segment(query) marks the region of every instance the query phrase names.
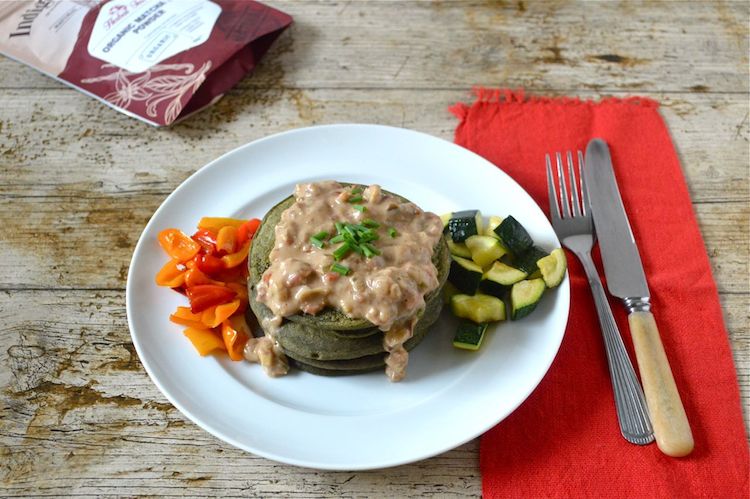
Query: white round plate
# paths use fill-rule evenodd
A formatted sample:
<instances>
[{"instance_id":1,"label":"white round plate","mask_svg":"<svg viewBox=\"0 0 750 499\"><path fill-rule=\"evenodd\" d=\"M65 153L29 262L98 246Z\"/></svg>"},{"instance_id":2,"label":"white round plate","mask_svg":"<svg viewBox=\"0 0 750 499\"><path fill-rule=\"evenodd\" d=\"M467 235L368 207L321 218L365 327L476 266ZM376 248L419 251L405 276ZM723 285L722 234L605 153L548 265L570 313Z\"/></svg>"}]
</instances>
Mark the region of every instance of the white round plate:
<instances>
[{"instance_id":1,"label":"white round plate","mask_svg":"<svg viewBox=\"0 0 750 499\"><path fill-rule=\"evenodd\" d=\"M252 142L220 157L193 174L167 198L148 223L136 247L127 282L127 314L133 342L146 371L172 404L200 427L236 447L284 463L320 469L351 470L380 468L416 461L447 451L485 432L506 417L526 399L545 375L559 348L567 321L570 294L567 278L560 287L544 296L536 311L523 320L492 325L479 352L462 351L451 346L455 323L447 311L411 355L406 380L392 384L382 372L354 376L324 377L296 371L282 378L268 378L258 365L217 356L200 357L182 333L182 328L167 319L177 306L186 305L184 296L154 284L154 276L167 260L156 239L159 231L173 226L191 234L202 216L262 217L274 204L292 193L296 183L328 179L368 184L377 183L437 214L464 209L481 209L485 215L513 215L525 226L537 244L549 250L560 245L544 213L517 183L485 159L452 143L415 131L375 125L332 125L293 130Z\"/></svg>"}]
</instances>

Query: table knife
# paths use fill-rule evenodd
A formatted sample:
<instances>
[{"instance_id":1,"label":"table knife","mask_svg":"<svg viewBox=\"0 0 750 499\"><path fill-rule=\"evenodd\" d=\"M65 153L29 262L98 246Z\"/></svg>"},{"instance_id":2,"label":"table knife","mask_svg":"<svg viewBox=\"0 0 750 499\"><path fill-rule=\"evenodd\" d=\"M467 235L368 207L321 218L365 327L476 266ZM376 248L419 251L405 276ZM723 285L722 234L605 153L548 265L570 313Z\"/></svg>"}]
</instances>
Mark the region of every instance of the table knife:
<instances>
[{"instance_id":1,"label":"table knife","mask_svg":"<svg viewBox=\"0 0 750 499\"><path fill-rule=\"evenodd\" d=\"M650 305L650 294L640 257L617 185L607 143L600 139L593 139L588 143L585 159L585 181L610 294L621 299L629 313L628 319L647 404L654 430L654 435L659 449L668 456L679 457L689 454L695 445L687 417L670 368Z\"/></svg>"}]
</instances>

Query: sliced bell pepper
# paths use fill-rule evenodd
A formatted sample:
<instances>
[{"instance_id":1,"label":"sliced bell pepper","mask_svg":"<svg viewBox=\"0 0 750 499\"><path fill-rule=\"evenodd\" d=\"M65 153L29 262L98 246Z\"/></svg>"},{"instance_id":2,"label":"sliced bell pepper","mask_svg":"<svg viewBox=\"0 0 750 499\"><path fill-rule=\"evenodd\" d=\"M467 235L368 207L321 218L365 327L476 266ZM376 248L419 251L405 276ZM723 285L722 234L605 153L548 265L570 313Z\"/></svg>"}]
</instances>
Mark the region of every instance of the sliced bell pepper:
<instances>
[{"instance_id":1,"label":"sliced bell pepper","mask_svg":"<svg viewBox=\"0 0 750 499\"><path fill-rule=\"evenodd\" d=\"M236 292L224 286L213 285L209 284L193 286L185 290L189 300L192 313L199 313L213 306L218 305L232 301L236 296Z\"/></svg>"},{"instance_id":2,"label":"sliced bell pepper","mask_svg":"<svg viewBox=\"0 0 750 499\"><path fill-rule=\"evenodd\" d=\"M223 282L212 279L204 273L198 268L194 267L187 270L185 273L184 283L186 287L190 288L199 285L207 284L220 285L224 285Z\"/></svg>"},{"instance_id":3,"label":"sliced bell pepper","mask_svg":"<svg viewBox=\"0 0 750 499\"><path fill-rule=\"evenodd\" d=\"M216 241L216 250L225 254L230 254L236 251L237 232L237 228L230 225L222 227L218 233Z\"/></svg>"},{"instance_id":4,"label":"sliced bell pepper","mask_svg":"<svg viewBox=\"0 0 750 499\"><path fill-rule=\"evenodd\" d=\"M231 218L219 217L202 217L198 224L198 229L207 230L218 233L221 228L228 225L238 228L245 223L245 220Z\"/></svg>"},{"instance_id":5,"label":"sliced bell pepper","mask_svg":"<svg viewBox=\"0 0 750 499\"><path fill-rule=\"evenodd\" d=\"M157 274L155 280L156 284L160 286L164 286L172 288L180 287L185 283L186 275L186 267L176 260L169 260L160 270Z\"/></svg>"},{"instance_id":6,"label":"sliced bell pepper","mask_svg":"<svg viewBox=\"0 0 750 499\"><path fill-rule=\"evenodd\" d=\"M236 299L231 302L210 307L201 313L201 321L203 325L209 328L218 327L225 320L237 311L240 306L240 299Z\"/></svg>"},{"instance_id":7,"label":"sliced bell pepper","mask_svg":"<svg viewBox=\"0 0 750 499\"><path fill-rule=\"evenodd\" d=\"M236 315L222 322L221 329L222 337L227 351L231 360L236 361L243 360L244 357L243 352L244 347L251 335L251 330L241 315Z\"/></svg>"},{"instance_id":8,"label":"sliced bell pepper","mask_svg":"<svg viewBox=\"0 0 750 499\"><path fill-rule=\"evenodd\" d=\"M248 291L246 282L230 282L225 285L237 293L237 298L240 302L240 306L237 312L244 312L248 304Z\"/></svg>"},{"instance_id":9,"label":"sliced bell pepper","mask_svg":"<svg viewBox=\"0 0 750 499\"><path fill-rule=\"evenodd\" d=\"M260 225L261 221L258 219L251 219L238 228L237 233L237 246L240 247L253 238L255 233Z\"/></svg>"},{"instance_id":10,"label":"sliced bell pepper","mask_svg":"<svg viewBox=\"0 0 750 499\"><path fill-rule=\"evenodd\" d=\"M172 259L184 262L194 257L199 251L201 246L181 231L177 229L165 229L158 234L158 240L161 246Z\"/></svg>"},{"instance_id":11,"label":"sliced bell pepper","mask_svg":"<svg viewBox=\"0 0 750 499\"><path fill-rule=\"evenodd\" d=\"M222 337L221 338L211 330L192 328L186 328L184 334L191 342L201 356L205 356L210 353L216 350L222 350L226 351L226 347Z\"/></svg>"},{"instance_id":12,"label":"sliced bell pepper","mask_svg":"<svg viewBox=\"0 0 750 499\"><path fill-rule=\"evenodd\" d=\"M217 237L215 233L205 229L197 231L190 237L195 241L201 246L201 252L212 255L216 253L216 239Z\"/></svg>"},{"instance_id":13,"label":"sliced bell pepper","mask_svg":"<svg viewBox=\"0 0 750 499\"><path fill-rule=\"evenodd\" d=\"M247 258L251 242L248 241L236 252L221 257L224 267L228 269L233 268L243 263Z\"/></svg>"},{"instance_id":14,"label":"sliced bell pepper","mask_svg":"<svg viewBox=\"0 0 750 499\"><path fill-rule=\"evenodd\" d=\"M177 310L169 317L172 322L192 328L201 329L206 329L206 326L201 321L201 313L196 314L192 313L189 307L177 307Z\"/></svg>"},{"instance_id":15,"label":"sliced bell pepper","mask_svg":"<svg viewBox=\"0 0 750 499\"><path fill-rule=\"evenodd\" d=\"M221 271L225 268L225 265L221 258L212 255L206 254L200 254L195 257L195 266L203 272L210 275L214 275Z\"/></svg>"}]
</instances>

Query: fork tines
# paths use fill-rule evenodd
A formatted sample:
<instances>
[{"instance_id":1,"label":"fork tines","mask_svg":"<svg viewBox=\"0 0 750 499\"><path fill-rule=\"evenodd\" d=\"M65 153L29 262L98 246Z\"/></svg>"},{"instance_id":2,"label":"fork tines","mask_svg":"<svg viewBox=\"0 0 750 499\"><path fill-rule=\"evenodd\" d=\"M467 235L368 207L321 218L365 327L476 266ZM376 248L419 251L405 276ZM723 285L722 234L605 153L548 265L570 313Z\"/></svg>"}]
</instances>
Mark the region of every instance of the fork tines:
<instances>
[{"instance_id":1,"label":"fork tines","mask_svg":"<svg viewBox=\"0 0 750 499\"><path fill-rule=\"evenodd\" d=\"M567 183L564 173L562 156L560 152L555 153L556 160L557 182L559 186L559 201L556 191L551 158L549 153L545 155L550 205L550 215L558 219L575 217L587 214L588 198L585 187L585 183L582 172L584 165L583 153L578 149L577 154L578 164L577 171L579 181L576 180L576 169L574 163L572 151L567 151L566 155L568 170L568 176ZM568 195L568 185L570 186L571 196ZM572 208L568 203L572 203Z\"/></svg>"}]
</instances>

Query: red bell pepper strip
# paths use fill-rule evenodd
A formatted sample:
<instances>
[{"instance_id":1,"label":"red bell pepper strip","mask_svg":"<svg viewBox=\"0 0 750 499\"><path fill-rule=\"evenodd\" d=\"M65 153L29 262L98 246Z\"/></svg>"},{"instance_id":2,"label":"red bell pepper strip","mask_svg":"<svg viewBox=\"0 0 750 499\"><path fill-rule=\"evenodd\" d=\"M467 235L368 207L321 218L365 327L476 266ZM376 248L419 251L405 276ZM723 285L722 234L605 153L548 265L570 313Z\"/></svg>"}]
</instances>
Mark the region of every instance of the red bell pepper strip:
<instances>
[{"instance_id":1,"label":"red bell pepper strip","mask_svg":"<svg viewBox=\"0 0 750 499\"><path fill-rule=\"evenodd\" d=\"M237 246L242 247L245 243L253 238L255 233L260 225L261 221L258 219L251 219L239 227L237 231Z\"/></svg>"},{"instance_id":2,"label":"red bell pepper strip","mask_svg":"<svg viewBox=\"0 0 750 499\"><path fill-rule=\"evenodd\" d=\"M192 287L185 289L190 303L191 311L196 314L205 310L213 306L218 305L232 301L236 296L236 292L224 286L213 285L209 284L205 284Z\"/></svg>"},{"instance_id":3,"label":"red bell pepper strip","mask_svg":"<svg viewBox=\"0 0 750 499\"><path fill-rule=\"evenodd\" d=\"M216 252L216 234L206 229L197 231L190 237L195 241L202 247L201 252L207 254L214 255Z\"/></svg>"},{"instance_id":4,"label":"red bell pepper strip","mask_svg":"<svg viewBox=\"0 0 750 499\"><path fill-rule=\"evenodd\" d=\"M222 261L222 259L212 255L206 254L198 254L195 259L195 266L199 269L205 274L214 275L221 271L225 269L225 265Z\"/></svg>"}]
</instances>

